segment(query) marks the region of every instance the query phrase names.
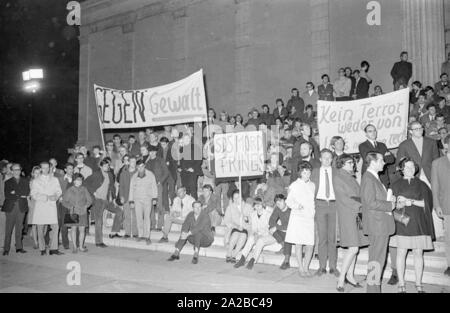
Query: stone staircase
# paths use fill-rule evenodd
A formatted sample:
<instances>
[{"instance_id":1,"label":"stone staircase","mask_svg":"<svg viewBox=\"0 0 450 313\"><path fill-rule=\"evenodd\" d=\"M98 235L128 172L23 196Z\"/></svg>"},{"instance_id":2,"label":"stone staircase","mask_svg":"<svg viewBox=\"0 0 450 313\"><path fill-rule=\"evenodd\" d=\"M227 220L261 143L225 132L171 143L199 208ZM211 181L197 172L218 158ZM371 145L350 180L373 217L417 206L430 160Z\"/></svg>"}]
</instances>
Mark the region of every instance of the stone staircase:
<instances>
[{"instance_id":1,"label":"stone staircase","mask_svg":"<svg viewBox=\"0 0 450 313\"><path fill-rule=\"evenodd\" d=\"M134 239L129 239L118 238L110 239L107 234L111 233L109 227L104 227L104 243L109 246L118 247L140 249L163 252L167 253L167 258L174 250L174 244L178 240L180 235L181 225L173 224L168 243L157 243L162 236L162 232L151 231L151 244L147 245L145 241L138 242ZM443 274L447 267L444 242L436 241L434 244L436 250L424 253L424 266L423 283L445 286L450 286L450 277ZM211 247L200 250L200 257L210 257L219 258L225 260L226 250L224 246L224 239L225 227L220 226L216 228L216 234L215 239ZM274 271L279 270L278 267L284 258L282 254L276 253L281 250L281 245L277 244L273 244L265 248L258 261L260 263L275 265ZM368 248L363 248L359 253L355 270L355 275L367 275ZM405 276L406 281L415 282L414 266L412 254L410 253L407 259L407 264ZM188 243L181 254L188 255L193 255L193 250ZM295 255L295 249L293 248L291 260L291 267L297 267L298 265ZM391 273L389 258L384 274L384 278L389 278ZM339 248L338 255L338 269L340 268L344 249ZM86 237L86 242L94 245L95 241L91 228L91 234ZM311 270L317 270L319 266L318 260L313 258L311 265Z\"/></svg>"}]
</instances>

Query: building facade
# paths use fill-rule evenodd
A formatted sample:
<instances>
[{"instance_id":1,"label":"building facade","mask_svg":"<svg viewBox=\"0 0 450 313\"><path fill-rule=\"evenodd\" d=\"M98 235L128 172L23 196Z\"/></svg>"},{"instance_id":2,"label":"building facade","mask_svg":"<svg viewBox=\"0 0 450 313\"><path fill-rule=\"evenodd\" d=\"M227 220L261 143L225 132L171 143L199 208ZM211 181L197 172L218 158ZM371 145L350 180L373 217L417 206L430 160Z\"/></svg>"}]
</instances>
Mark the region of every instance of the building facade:
<instances>
[{"instance_id":1,"label":"building facade","mask_svg":"<svg viewBox=\"0 0 450 313\"><path fill-rule=\"evenodd\" d=\"M94 84L119 89L142 89L169 83L180 79L203 67L208 105L218 111L226 110L230 114L242 113L245 117L251 108L267 104L274 109L276 98L282 98L286 103L290 95L290 89L295 87L304 92L306 82L311 81L318 87L322 73L328 73L332 81L336 79L338 67L359 68L361 61L366 60L371 66L369 73L373 80L371 91L375 85L381 85L385 93L393 90L390 71L394 62L398 61L401 50L407 50L414 67L413 79L431 85L439 78L440 64L446 59L446 28L445 13L450 10L443 0L275 0L89 0L82 3L80 37L80 75L78 140L89 145L101 142L93 89Z\"/></svg>"}]
</instances>

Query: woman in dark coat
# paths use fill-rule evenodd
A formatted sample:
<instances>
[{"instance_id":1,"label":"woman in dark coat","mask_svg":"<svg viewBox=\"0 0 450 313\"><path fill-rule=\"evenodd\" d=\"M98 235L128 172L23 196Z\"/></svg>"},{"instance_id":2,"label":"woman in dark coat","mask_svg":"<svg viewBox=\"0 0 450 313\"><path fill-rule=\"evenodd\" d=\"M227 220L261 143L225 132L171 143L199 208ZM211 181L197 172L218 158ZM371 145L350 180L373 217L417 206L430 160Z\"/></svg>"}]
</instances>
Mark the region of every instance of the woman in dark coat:
<instances>
[{"instance_id":1,"label":"woman in dark coat","mask_svg":"<svg viewBox=\"0 0 450 313\"><path fill-rule=\"evenodd\" d=\"M397 206L396 210L400 210L399 214L405 213L409 218L407 225L400 222L396 221L396 235L392 239L390 243L397 247L397 258L396 258L398 277L398 290L401 294L406 292L404 277L405 268L407 253L409 249L413 249L416 280L416 288L419 293L423 293L423 288L421 283L422 279L424 258L423 257L423 250L432 250L433 246L434 232L432 216L432 194L430 189L425 183L415 176L419 168L417 164L410 158L405 158L400 161L399 165L403 178L398 180L391 186L394 194L397 198Z\"/></svg>"},{"instance_id":2,"label":"woman in dark coat","mask_svg":"<svg viewBox=\"0 0 450 313\"><path fill-rule=\"evenodd\" d=\"M368 238L363 235L360 216L361 208L361 203L359 197L360 191L360 187L354 175L355 162L351 156L344 154L338 157L336 164L338 171L335 179L334 188L336 199L336 203L340 236L340 246L347 248L342 265L340 276L338 280L337 289L340 292L344 292L344 284L347 283L357 288L361 288L361 285L354 279L354 271L356 260L356 256L360 247L368 246Z\"/></svg>"}]
</instances>

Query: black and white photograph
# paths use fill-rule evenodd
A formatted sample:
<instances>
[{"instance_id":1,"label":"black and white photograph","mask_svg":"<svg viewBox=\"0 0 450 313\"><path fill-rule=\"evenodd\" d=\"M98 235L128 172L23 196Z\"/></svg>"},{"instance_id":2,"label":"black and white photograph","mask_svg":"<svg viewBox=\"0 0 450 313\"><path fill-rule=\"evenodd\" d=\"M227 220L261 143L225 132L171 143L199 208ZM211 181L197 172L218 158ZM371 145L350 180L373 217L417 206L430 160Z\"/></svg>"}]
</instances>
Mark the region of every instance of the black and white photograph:
<instances>
[{"instance_id":1,"label":"black and white photograph","mask_svg":"<svg viewBox=\"0 0 450 313\"><path fill-rule=\"evenodd\" d=\"M284 294L450 293L450 0L0 0L0 201L0 294L20 293L146 293L169 309L183 311L272 311L297 298L281 298Z\"/></svg>"}]
</instances>

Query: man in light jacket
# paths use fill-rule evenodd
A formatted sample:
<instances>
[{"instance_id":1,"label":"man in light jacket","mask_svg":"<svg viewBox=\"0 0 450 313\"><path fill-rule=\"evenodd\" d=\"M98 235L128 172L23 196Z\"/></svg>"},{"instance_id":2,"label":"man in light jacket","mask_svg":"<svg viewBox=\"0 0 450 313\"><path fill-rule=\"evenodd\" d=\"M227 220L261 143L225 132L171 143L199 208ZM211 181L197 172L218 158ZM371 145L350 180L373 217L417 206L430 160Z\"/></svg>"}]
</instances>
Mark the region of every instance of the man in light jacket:
<instances>
[{"instance_id":1,"label":"man in light jacket","mask_svg":"<svg viewBox=\"0 0 450 313\"><path fill-rule=\"evenodd\" d=\"M155 177L153 173L145 168L145 164L143 160L139 160L137 163L137 173L131 177L130 188L129 201L131 209L135 209L138 232L138 241L145 239L147 244L151 244L150 235L150 216L153 204L156 204L158 193L158 189Z\"/></svg>"}]
</instances>

